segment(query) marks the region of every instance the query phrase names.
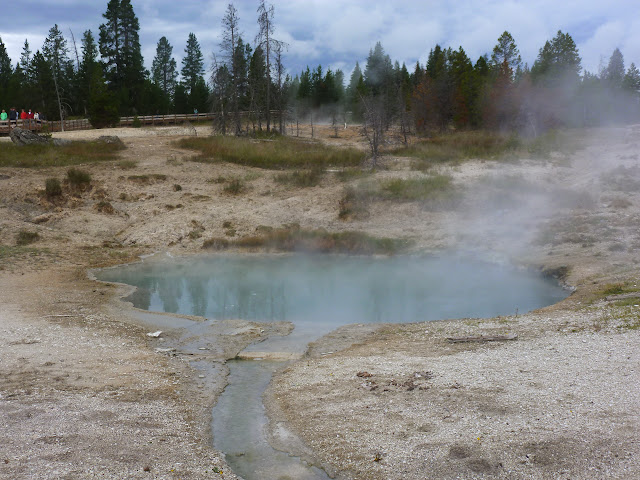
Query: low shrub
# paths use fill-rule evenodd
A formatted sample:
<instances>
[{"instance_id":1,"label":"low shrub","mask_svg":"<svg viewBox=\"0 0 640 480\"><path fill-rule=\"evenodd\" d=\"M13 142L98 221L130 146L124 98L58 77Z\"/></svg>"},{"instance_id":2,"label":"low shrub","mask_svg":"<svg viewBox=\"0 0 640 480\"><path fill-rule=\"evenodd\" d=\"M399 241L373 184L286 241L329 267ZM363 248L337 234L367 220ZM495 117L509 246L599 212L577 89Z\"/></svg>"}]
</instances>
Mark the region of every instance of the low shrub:
<instances>
[{"instance_id":1,"label":"low shrub","mask_svg":"<svg viewBox=\"0 0 640 480\"><path fill-rule=\"evenodd\" d=\"M134 160L121 160L117 162L118 169L119 168L125 170L129 170L134 168L137 166L138 162Z\"/></svg>"},{"instance_id":2,"label":"low shrub","mask_svg":"<svg viewBox=\"0 0 640 480\"><path fill-rule=\"evenodd\" d=\"M31 244L39 240L40 236L37 232L32 232L25 230L20 230L16 237L16 246L22 246Z\"/></svg>"},{"instance_id":3,"label":"low shrub","mask_svg":"<svg viewBox=\"0 0 640 480\"><path fill-rule=\"evenodd\" d=\"M82 187L88 185L91 181L91 177L89 173L85 171L76 168L72 168L67 171L67 176L69 183L72 187Z\"/></svg>"},{"instance_id":4,"label":"low shrub","mask_svg":"<svg viewBox=\"0 0 640 480\"><path fill-rule=\"evenodd\" d=\"M275 178L276 183L292 185L301 188L317 186L320 182L324 174L323 170L319 168L313 168L308 170L298 170L291 173L278 174Z\"/></svg>"},{"instance_id":5,"label":"low shrub","mask_svg":"<svg viewBox=\"0 0 640 480\"><path fill-rule=\"evenodd\" d=\"M242 193L246 190L246 185L242 180L238 179L231 179L228 184L223 187L223 192L230 195L238 195Z\"/></svg>"},{"instance_id":6,"label":"low shrub","mask_svg":"<svg viewBox=\"0 0 640 480\"><path fill-rule=\"evenodd\" d=\"M48 178L45 183L45 192L48 197L53 197L62 195L62 187L60 181L56 178Z\"/></svg>"}]
</instances>

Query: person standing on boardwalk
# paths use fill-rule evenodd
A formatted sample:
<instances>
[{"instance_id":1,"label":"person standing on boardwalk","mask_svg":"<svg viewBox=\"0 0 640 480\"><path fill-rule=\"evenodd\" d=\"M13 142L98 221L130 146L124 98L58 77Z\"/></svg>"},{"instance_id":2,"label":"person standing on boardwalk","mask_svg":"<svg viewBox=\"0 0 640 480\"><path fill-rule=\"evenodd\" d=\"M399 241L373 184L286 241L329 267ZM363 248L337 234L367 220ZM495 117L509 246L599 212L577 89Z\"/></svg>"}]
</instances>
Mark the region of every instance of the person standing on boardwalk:
<instances>
[{"instance_id":1,"label":"person standing on boardwalk","mask_svg":"<svg viewBox=\"0 0 640 480\"><path fill-rule=\"evenodd\" d=\"M0 121L6 121L8 117L8 116L5 110L3 108L2 111L0 114Z\"/></svg>"},{"instance_id":2,"label":"person standing on boardwalk","mask_svg":"<svg viewBox=\"0 0 640 480\"><path fill-rule=\"evenodd\" d=\"M20 114L20 119L23 120L28 118L28 114L26 113L24 109L23 108Z\"/></svg>"},{"instance_id":3,"label":"person standing on boardwalk","mask_svg":"<svg viewBox=\"0 0 640 480\"><path fill-rule=\"evenodd\" d=\"M12 107L10 110L9 115L9 119L11 123L15 125L18 117L18 113L15 108L16 107Z\"/></svg>"}]
</instances>

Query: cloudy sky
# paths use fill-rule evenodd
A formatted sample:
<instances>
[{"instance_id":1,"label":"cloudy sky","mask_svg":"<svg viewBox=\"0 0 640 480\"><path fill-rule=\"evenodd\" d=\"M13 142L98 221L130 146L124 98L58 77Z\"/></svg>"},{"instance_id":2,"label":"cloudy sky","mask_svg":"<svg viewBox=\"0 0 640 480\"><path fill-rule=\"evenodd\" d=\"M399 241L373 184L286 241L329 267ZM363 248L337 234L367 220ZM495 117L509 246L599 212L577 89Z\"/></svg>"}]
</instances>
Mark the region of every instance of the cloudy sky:
<instances>
[{"instance_id":1,"label":"cloudy sky","mask_svg":"<svg viewBox=\"0 0 640 480\"><path fill-rule=\"evenodd\" d=\"M339 68L349 75L357 60L363 65L370 50L378 40L394 61L406 62L411 72L417 60L424 63L431 48L437 44L456 49L461 45L474 62L481 55L491 51L501 33L507 29L515 39L524 61L532 65L540 48L560 30L571 35L578 46L584 68L595 73L602 64L606 64L613 50L620 47L627 67L632 62L640 66L640 0L462 0L273 0L275 11L276 38L289 44L284 63L291 74L299 73L306 65ZM150 68L160 36L168 38L179 66L189 32L196 33L208 66L220 42L221 20L229 2L209 0L131 0L140 22L140 36L146 67ZM91 29L96 37L108 0L20 0L3 2L0 35L15 66L27 38L33 51L40 49L49 29L56 23L70 41L72 30L78 43L84 30ZM257 0L235 0L234 4L238 10L244 41L253 43L257 31L256 16Z\"/></svg>"}]
</instances>

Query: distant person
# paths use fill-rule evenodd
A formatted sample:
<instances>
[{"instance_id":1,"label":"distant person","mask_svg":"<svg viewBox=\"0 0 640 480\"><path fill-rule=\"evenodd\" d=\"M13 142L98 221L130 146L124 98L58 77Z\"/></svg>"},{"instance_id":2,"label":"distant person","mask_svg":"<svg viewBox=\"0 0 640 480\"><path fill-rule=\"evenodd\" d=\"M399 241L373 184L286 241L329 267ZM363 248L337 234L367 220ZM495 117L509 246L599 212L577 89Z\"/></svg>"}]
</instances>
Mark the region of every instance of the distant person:
<instances>
[{"instance_id":1,"label":"distant person","mask_svg":"<svg viewBox=\"0 0 640 480\"><path fill-rule=\"evenodd\" d=\"M8 119L8 115L4 109L2 109L2 112L0 114L0 121L6 121Z\"/></svg>"},{"instance_id":2,"label":"distant person","mask_svg":"<svg viewBox=\"0 0 640 480\"><path fill-rule=\"evenodd\" d=\"M194 114L197 115L198 113L198 112L197 108L194 108Z\"/></svg>"},{"instance_id":3,"label":"distant person","mask_svg":"<svg viewBox=\"0 0 640 480\"><path fill-rule=\"evenodd\" d=\"M40 123L40 113L36 111L34 114L34 117L33 117L36 122L36 123Z\"/></svg>"},{"instance_id":4,"label":"distant person","mask_svg":"<svg viewBox=\"0 0 640 480\"><path fill-rule=\"evenodd\" d=\"M15 125L16 122L18 118L18 114L14 106L10 109L9 116L10 122Z\"/></svg>"},{"instance_id":5,"label":"distant person","mask_svg":"<svg viewBox=\"0 0 640 480\"><path fill-rule=\"evenodd\" d=\"M26 113L24 109L23 108L20 114L20 119L23 120L28 118L28 116L27 111Z\"/></svg>"},{"instance_id":6,"label":"distant person","mask_svg":"<svg viewBox=\"0 0 640 480\"><path fill-rule=\"evenodd\" d=\"M34 119L34 113L30 110L32 109L29 109L27 115L29 116L26 118L30 119Z\"/></svg>"}]
</instances>

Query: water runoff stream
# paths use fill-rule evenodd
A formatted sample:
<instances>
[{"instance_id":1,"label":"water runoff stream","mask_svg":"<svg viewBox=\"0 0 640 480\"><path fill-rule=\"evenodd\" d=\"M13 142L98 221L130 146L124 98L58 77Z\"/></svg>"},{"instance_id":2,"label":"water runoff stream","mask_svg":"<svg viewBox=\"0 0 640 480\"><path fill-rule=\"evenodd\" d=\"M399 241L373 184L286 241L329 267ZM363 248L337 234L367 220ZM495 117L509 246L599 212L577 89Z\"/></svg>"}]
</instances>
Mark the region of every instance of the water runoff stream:
<instances>
[{"instance_id":1,"label":"water runoff stream","mask_svg":"<svg viewBox=\"0 0 640 480\"><path fill-rule=\"evenodd\" d=\"M227 462L236 473L247 480L270 478L305 480L330 478L321 469L271 447L266 438L267 419L261 397L275 371L287 363L282 359L303 353L310 342L343 325L357 323L403 323L450 318L489 317L522 313L555 303L568 295L560 286L536 273L509 265L484 262L456 255L438 256L398 256L389 258L324 255L307 256L295 255L221 255L190 258L150 259L138 264L103 270L96 275L100 280L121 282L139 287L129 299L136 307L154 312L164 312L205 317L210 323L229 318L265 322L285 321L294 323L294 331L286 337L272 337L246 348L257 360L229 360L229 382L213 411L214 446L225 454ZM176 318L174 328L189 328L183 319Z\"/></svg>"}]
</instances>

